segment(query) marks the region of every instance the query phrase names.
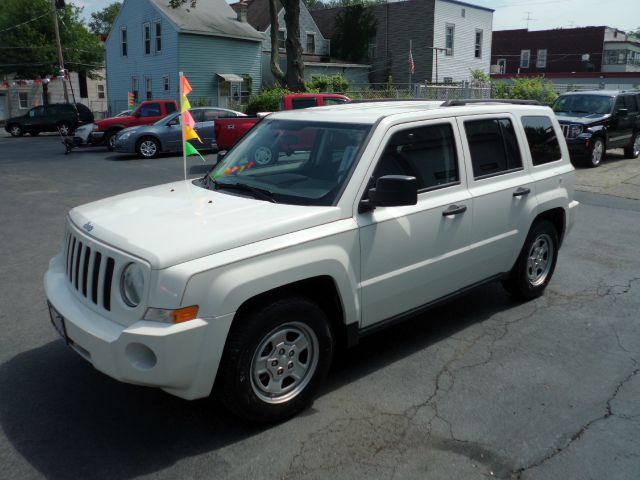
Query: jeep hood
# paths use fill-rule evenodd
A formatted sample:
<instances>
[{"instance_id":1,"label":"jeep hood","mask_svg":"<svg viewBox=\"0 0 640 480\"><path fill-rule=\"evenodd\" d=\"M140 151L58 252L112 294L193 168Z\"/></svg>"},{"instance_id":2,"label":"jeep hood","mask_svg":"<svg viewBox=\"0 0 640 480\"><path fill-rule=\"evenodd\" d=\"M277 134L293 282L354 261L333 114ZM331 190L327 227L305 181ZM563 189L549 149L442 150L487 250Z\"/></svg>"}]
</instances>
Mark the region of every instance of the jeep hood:
<instances>
[{"instance_id":1,"label":"jeep hood","mask_svg":"<svg viewBox=\"0 0 640 480\"><path fill-rule=\"evenodd\" d=\"M336 207L301 206L272 203L256 199L234 190L212 191L194 185L189 181L181 181L123 194L94 202L72 209L69 214L72 223L84 232L100 241L148 261L153 269L160 269L227 250L296 231L335 221L340 219L340 210Z\"/></svg>"},{"instance_id":2,"label":"jeep hood","mask_svg":"<svg viewBox=\"0 0 640 480\"><path fill-rule=\"evenodd\" d=\"M567 112L555 112L557 118L560 123L564 124L568 123L577 124L581 124L585 125L600 122L610 117L611 114L583 113Z\"/></svg>"}]
</instances>

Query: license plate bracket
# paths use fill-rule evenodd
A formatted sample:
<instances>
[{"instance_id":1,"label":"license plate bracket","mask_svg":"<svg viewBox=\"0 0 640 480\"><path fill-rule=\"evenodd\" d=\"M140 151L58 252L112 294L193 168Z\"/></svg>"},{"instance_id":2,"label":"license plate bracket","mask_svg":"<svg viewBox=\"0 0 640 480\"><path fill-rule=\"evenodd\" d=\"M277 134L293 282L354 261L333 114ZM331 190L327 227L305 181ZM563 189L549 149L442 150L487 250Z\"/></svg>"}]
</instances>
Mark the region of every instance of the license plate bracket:
<instances>
[{"instance_id":1,"label":"license plate bracket","mask_svg":"<svg viewBox=\"0 0 640 480\"><path fill-rule=\"evenodd\" d=\"M56 310L50 302L47 302L50 315L51 322L54 328L66 343L68 344L69 342L66 330L65 320L63 316Z\"/></svg>"}]
</instances>

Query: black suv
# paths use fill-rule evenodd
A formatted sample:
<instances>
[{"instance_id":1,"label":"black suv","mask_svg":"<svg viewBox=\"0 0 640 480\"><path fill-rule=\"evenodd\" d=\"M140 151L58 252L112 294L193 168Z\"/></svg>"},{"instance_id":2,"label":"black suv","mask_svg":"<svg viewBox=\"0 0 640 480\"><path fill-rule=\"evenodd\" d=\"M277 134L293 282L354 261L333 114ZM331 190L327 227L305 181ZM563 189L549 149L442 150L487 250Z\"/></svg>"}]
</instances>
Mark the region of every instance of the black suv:
<instances>
[{"instance_id":1,"label":"black suv","mask_svg":"<svg viewBox=\"0 0 640 480\"><path fill-rule=\"evenodd\" d=\"M640 154L640 91L617 91L598 90L566 93L558 97L552 107L562 128L568 145L572 160L582 160L587 166L597 167L603 158L607 149L614 148L623 148L626 158L637 158Z\"/></svg>"},{"instance_id":2,"label":"black suv","mask_svg":"<svg viewBox=\"0 0 640 480\"><path fill-rule=\"evenodd\" d=\"M22 116L9 118L5 124L5 130L15 137L22 136L25 132L34 136L42 132L53 132L58 131L63 135L71 135L78 126L87 123L93 123L94 119L93 115L88 107L80 103L74 104L51 104L34 107Z\"/></svg>"}]
</instances>

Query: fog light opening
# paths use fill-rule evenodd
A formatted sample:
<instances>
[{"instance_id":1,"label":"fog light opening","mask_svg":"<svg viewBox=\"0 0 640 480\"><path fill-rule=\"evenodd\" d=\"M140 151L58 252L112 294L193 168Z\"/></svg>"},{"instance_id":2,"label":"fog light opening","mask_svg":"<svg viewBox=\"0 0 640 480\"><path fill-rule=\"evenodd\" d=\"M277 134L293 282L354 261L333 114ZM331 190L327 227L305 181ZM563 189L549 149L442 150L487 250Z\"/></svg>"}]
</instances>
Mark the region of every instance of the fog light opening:
<instances>
[{"instance_id":1,"label":"fog light opening","mask_svg":"<svg viewBox=\"0 0 640 480\"><path fill-rule=\"evenodd\" d=\"M139 343L129 343L125 350L126 356L131 365L142 370L148 370L154 367L157 362L157 358L153 351L148 347Z\"/></svg>"}]
</instances>

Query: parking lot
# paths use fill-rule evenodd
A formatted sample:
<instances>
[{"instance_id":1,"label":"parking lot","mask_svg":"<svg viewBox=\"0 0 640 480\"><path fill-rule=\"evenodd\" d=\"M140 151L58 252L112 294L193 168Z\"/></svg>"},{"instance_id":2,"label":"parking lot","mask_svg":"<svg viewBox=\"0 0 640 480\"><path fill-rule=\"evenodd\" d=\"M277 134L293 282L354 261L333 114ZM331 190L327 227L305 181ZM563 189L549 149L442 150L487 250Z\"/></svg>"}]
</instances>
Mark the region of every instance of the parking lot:
<instances>
[{"instance_id":1,"label":"parking lot","mask_svg":"<svg viewBox=\"0 0 640 480\"><path fill-rule=\"evenodd\" d=\"M3 478L78 478L111 479L145 478L314 479L402 478L437 479L637 479L640 473L640 329L638 322L640 307L640 160L626 160L616 151L597 169L578 169L580 212L575 226L565 241L552 282L543 297L528 303L514 302L498 284L486 285L424 315L365 339L338 360L312 408L286 422L264 428L238 421L213 400L184 401L156 390L118 383L92 368L58 338L50 324L41 280L49 260L61 248L65 215L74 206L112 195L183 178L182 157L166 155L151 161L113 154L101 148L78 149L66 156L57 136L12 138L0 135L0 326L0 462ZM213 163L215 155L205 155L206 163L194 156L188 160L189 177L202 176Z\"/></svg>"}]
</instances>

